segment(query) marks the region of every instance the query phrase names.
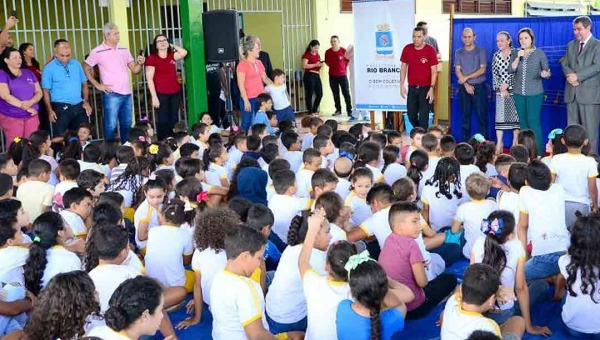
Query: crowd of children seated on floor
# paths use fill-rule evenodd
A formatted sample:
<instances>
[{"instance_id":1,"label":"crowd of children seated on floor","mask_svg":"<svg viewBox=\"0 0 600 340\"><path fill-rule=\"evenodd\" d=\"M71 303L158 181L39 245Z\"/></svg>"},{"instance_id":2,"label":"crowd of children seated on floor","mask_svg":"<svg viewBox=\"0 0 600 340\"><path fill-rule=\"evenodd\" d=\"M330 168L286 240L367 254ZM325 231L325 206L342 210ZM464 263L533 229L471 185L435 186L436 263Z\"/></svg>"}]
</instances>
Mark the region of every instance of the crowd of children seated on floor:
<instances>
[{"instance_id":1,"label":"crowd of children seated on floor","mask_svg":"<svg viewBox=\"0 0 600 340\"><path fill-rule=\"evenodd\" d=\"M46 131L37 131L27 138L15 138L0 161L0 334L8 339L139 339L160 332L169 339L177 339L178 329L193 329L211 313L213 340L257 339L366 340L412 337L402 333L406 320L423 319L441 303L446 304L439 321L442 340L487 339L520 339L525 333L550 335L553 325L535 325L530 310L547 297L552 284L556 300L564 299L561 319L574 337L600 335L600 298L598 291L600 259L600 218L598 211L598 162L589 150L585 129L575 124L549 134L546 158L539 157L532 132L524 130L510 154L496 154L495 144L476 135L467 143L458 143L436 125L427 131L415 127L410 133L410 145L404 145L401 133L372 131L358 123L346 131L338 130L336 121L307 116L299 129L292 120L279 121L270 111L271 99L260 96L261 112L247 134L235 128L225 132L213 126L208 114L189 129L180 122L169 139L155 142L149 122L138 122L124 143L118 140L90 141L90 127L84 124L54 144ZM445 269L461 259L471 260L461 285ZM168 311L184 307L189 317L176 325L171 322Z\"/></svg>"}]
</instances>

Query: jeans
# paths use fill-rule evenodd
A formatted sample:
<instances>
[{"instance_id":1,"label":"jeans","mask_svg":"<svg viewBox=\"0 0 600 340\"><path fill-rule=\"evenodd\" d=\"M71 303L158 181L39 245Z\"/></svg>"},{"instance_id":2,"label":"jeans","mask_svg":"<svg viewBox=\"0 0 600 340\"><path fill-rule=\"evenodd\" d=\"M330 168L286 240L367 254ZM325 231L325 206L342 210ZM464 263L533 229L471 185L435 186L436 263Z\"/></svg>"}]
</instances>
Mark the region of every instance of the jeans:
<instances>
[{"instance_id":1,"label":"jeans","mask_svg":"<svg viewBox=\"0 0 600 340\"><path fill-rule=\"evenodd\" d=\"M241 127L244 131L248 132L251 126L255 114L258 110L259 106L257 98L249 98L249 100L251 107L251 111L245 111L243 99L240 99L241 121Z\"/></svg>"},{"instance_id":2,"label":"jeans","mask_svg":"<svg viewBox=\"0 0 600 340\"><path fill-rule=\"evenodd\" d=\"M561 252L556 252L542 255L538 255L533 257L526 261L525 266L525 275L527 281L546 278L556 275L560 272L558 264L558 260L560 256L564 255L567 251L559 251Z\"/></svg>"},{"instance_id":3,"label":"jeans","mask_svg":"<svg viewBox=\"0 0 600 340\"><path fill-rule=\"evenodd\" d=\"M56 113L57 117L57 121L53 124L54 134L55 136L62 135L64 131L70 130L77 131L81 123L89 123L89 119L81 103L73 105L65 103L54 102L50 105L52 105L52 110Z\"/></svg>"},{"instance_id":4,"label":"jeans","mask_svg":"<svg viewBox=\"0 0 600 340\"><path fill-rule=\"evenodd\" d=\"M534 280L528 283L529 297L529 301L530 311L537 304L544 300L546 298L549 288L549 284L543 280ZM496 312L492 313L485 313L485 317L493 320L500 325L507 321L511 317L515 315L522 315L519 302L515 300L513 307L509 309Z\"/></svg>"},{"instance_id":5,"label":"jeans","mask_svg":"<svg viewBox=\"0 0 600 340\"><path fill-rule=\"evenodd\" d=\"M541 111L544 98L544 93L533 95L527 95L527 96L515 94L513 96L520 122L520 130L531 129L535 133L538 149L538 153L542 156L545 152L545 144L543 140L541 121Z\"/></svg>"},{"instance_id":6,"label":"jeans","mask_svg":"<svg viewBox=\"0 0 600 340\"><path fill-rule=\"evenodd\" d=\"M121 142L128 141L128 134L132 124L132 98L131 94L124 95L112 92L113 93L104 93L102 96L102 103L104 111L104 138L107 139L114 138L117 127L117 121L118 119Z\"/></svg>"},{"instance_id":7,"label":"jeans","mask_svg":"<svg viewBox=\"0 0 600 340\"><path fill-rule=\"evenodd\" d=\"M285 120L289 120L293 122L295 125L295 120L296 118L294 109L290 106L287 107L281 110L273 110L276 114L279 123Z\"/></svg>"},{"instance_id":8,"label":"jeans","mask_svg":"<svg viewBox=\"0 0 600 340\"><path fill-rule=\"evenodd\" d=\"M429 126L429 114L432 106L427 98L427 93L431 87L428 86L409 86L408 90L407 101L407 111L408 117L413 127L420 127L427 130Z\"/></svg>"},{"instance_id":9,"label":"jeans","mask_svg":"<svg viewBox=\"0 0 600 340\"><path fill-rule=\"evenodd\" d=\"M157 135L158 140L163 140L173 135L173 127L179 120L179 113L181 101L181 91L173 94L166 94L156 93L159 100L160 106L158 110Z\"/></svg>"},{"instance_id":10,"label":"jeans","mask_svg":"<svg viewBox=\"0 0 600 340\"><path fill-rule=\"evenodd\" d=\"M457 284L457 278L452 274L444 273L428 283L426 287L423 288L425 295L425 301L417 308L407 313L407 319L418 319L424 317L430 312L451 293L453 292Z\"/></svg>"},{"instance_id":11,"label":"jeans","mask_svg":"<svg viewBox=\"0 0 600 340\"><path fill-rule=\"evenodd\" d=\"M319 108L320 103L323 96L323 90L321 81L320 77L318 73L308 72L304 73L305 98L306 110L310 113L317 113ZM313 103L313 94L315 98Z\"/></svg>"},{"instance_id":12,"label":"jeans","mask_svg":"<svg viewBox=\"0 0 600 340\"><path fill-rule=\"evenodd\" d=\"M345 101L346 111L349 117L352 113L352 107L351 98L349 90L349 84L347 76L329 76L329 82L331 90L333 94L336 112L341 112L340 88Z\"/></svg>"},{"instance_id":13,"label":"jeans","mask_svg":"<svg viewBox=\"0 0 600 340\"><path fill-rule=\"evenodd\" d=\"M462 246L458 244L454 243L447 243L435 249L430 250L430 253L434 253L440 255L443 259L446 265L446 268L449 267L457 261L463 258L462 250Z\"/></svg>"},{"instance_id":14,"label":"jeans","mask_svg":"<svg viewBox=\"0 0 600 340\"><path fill-rule=\"evenodd\" d=\"M289 324L285 324L279 323L271 319L267 313L265 312L266 319L269 326L269 331L273 334L278 334L288 332L306 332L307 326L307 318L306 316L302 319L296 322Z\"/></svg>"},{"instance_id":15,"label":"jeans","mask_svg":"<svg viewBox=\"0 0 600 340\"><path fill-rule=\"evenodd\" d=\"M471 85L474 87L474 94L472 95L468 94L464 87L465 86L460 86L459 93L460 106L462 115L462 141L468 141L471 136L471 123L472 111L474 108L479 124L479 128L478 132L485 136L487 135L487 91L485 83Z\"/></svg>"}]
</instances>

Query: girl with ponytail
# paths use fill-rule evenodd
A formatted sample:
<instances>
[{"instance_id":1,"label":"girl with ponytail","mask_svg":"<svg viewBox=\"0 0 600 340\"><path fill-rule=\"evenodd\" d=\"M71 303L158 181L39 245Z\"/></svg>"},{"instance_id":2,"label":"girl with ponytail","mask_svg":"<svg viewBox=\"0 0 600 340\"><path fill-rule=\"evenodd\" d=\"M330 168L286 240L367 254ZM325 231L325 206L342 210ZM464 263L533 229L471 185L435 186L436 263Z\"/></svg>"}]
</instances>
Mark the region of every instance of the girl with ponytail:
<instances>
[{"instance_id":1,"label":"girl with ponytail","mask_svg":"<svg viewBox=\"0 0 600 340\"><path fill-rule=\"evenodd\" d=\"M218 186L226 188L230 187L229 178L229 172L225 165L229 158L227 151L220 143L213 143L209 148L204 151L203 160L207 183L213 186Z\"/></svg>"},{"instance_id":2,"label":"girl with ponytail","mask_svg":"<svg viewBox=\"0 0 600 340\"><path fill-rule=\"evenodd\" d=\"M401 165L402 159L401 152L399 147L395 145L387 145L383 150L383 154L384 166L382 170L384 177L385 182L389 185L393 185L395 181L401 178L406 177L407 173L407 169L402 163Z\"/></svg>"},{"instance_id":3,"label":"girl with ponytail","mask_svg":"<svg viewBox=\"0 0 600 340\"><path fill-rule=\"evenodd\" d=\"M515 290L521 313L526 322L526 331L531 334L551 335L550 330L546 327L532 326L530 312L530 306L543 297L548 289L548 284L541 280L529 282L529 288L525 278L525 252L520 242L515 236L515 220L512 213L504 210L498 210L491 213L488 218L482 221L481 229L485 236L480 237L474 244L471 254L471 264L476 263L486 264L493 268L500 277L502 286ZM497 300L494 310L484 315L501 325L517 313L514 301L501 302Z\"/></svg>"},{"instance_id":4,"label":"girl with ponytail","mask_svg":"<svg viewBox=\"0 0 600 340\"><path fill-rule=\"evenodd\" d=\"M33 221L33 231L35 236L29 250L29 257L24 266L25 287L32 293L37 296L53 277L58 274L82 269L82 264L78 256L65 248L69 240L73 238L73 232L63 220L60 214L53 212L45 212Z\"/></svg>"},{"instance_id":5,"label":"girl with ponytail","mask_svg":"<svg viewBox=\"0 0 600 340\"><path fill-rule=\"evenodd\" d=\"M124 171L114 180L110 184L108 191L116 192L122 195L124 199L125 208L133 207L135 209L143 198L142 191L143 182L144 178L150 174L150 161L145 157L138 156L133 158L127 165Z\"/></svg>"},{"instance_id":6,"label":"girl with ponytail","mask_svg":"<svg viewBox=\"0 0 600 340\"><path fill-rule=\"evenodd\" d=\"M293 217L288 233L288 245L282 254L275 276L266 295L266 316L271 332L275 334L286 332L305 332L307 328L307 301L303 289L303 280L299 266L300 255L309 229L309 211L304 211L301 215ZM331 239L330 226L328 221L322 217L325 213L320 209L321 218L317 221L318 226L313 225L312 245L310 252L309 266L321 275L327 275L325 262L327 250Z\"/></svg>"},{"instance_id":7,"label":"girl with ponytail","mask_svg":"<svg viewBox=\"0 0 600 340\"><path fill-rule=\"evenodd\" d=\"M361 144L357 151L356 159L354 163L354 168L366 167L371 170L373 174L372 179L373 183L377 183L382 182L384 178L382 173L379 167L379 163L381 155L381 149L380 145L375 142L368 141Z\"/></svg>"},{"instance_id":8,"label":"girl with ponytail","mask_svg":"<svg viewBox=\"0 0 600 340\"><path fill-rule=\"evenodd\" d=\"M411 300L415 297L410 290L405 286L388 278L386 273L379 263L369 257L369 253L365 250L361 253L350 257L344 267L348 273L348 281L351 293L351 299L344 300L338 305L336 314L337 340L389 340L394 333L401 331L404 327L404 320L406 313L406 307L404 303ZM389 308L383 311L383 306Z\"/></svg>"},{"instance_id":9,"label":"girl with ponytail","mask_svg":"<svg viewBox=\"0 0 600 340\"><path fill-rule=\"evenodd\" d=\"M199 180L193 177L188 177L177 183L175 190L177 196L184 204L185 219L187 224L187 228L191 229L194 224L194 222L196 215L207 209L209 202L209 195L208 191L203 191L202 184Z\"/></svg>"},{"instance_id":10,"label":"girl with ponytail","mask_svg":"<svg viewBox=\"0 0 600 340\"><path fill-rule=\"evenodd\" d=\"M458 209L459 201L462 197L461 186L460 165L456 159L448 157L444 157L439 160L433 176L426 180L421 197L421 201L423 205L422 211L422 215L432 228L437 231L453 224L457 209Z\"/></svg>"},{"instance_id":11,"label":"girl with ponytail","mask_svg":"<svg viewBox=\"0 0 600 340\"><path fill-rule=\"evenodd\" d=\"M150 158L151 168L152 172L162 169L173 169L173 161L172 150L167 144L163 143L152 143L148 148L148 153Z\"/></svg>"},{"instance_id":12,"label":"girl with ponytail","mask_svg":"<svg viewBox=\"0 0 600 340\"><path fill-rule=\"evenodd\" d=\"M58 163L54 158L54 153L51 147L52 142L49 133L43 130L37 130L30 135L27 144L24 144L21 162L21 169L27 169L29 164L32 160L40 158L48 162L51 166L51 171L50 178L48 181L49 184L54 186L59 183L56 173L58 167Z\"/></svg>"},{"instance_id":13,"label":"girl with ponytail","mask_svg":"<svg viewBox=\"0 0 600 340\"><path fill-rule=\"evenodd\" d=\"M417 149L411 153L407 167L407 177L413 180L417 188L417 198L420 204L420 198L423 192L423 189L428 178L423 178L423 175L428 168L429 163L429 159L428 154L424 151L420 149Z\"/></svg>"},{"instance_id":14,"label":"girl with ponytail","mask_svg":"<svg viewBox=\"0 0 600 340\"><path fill-rule=\"evenodd\" d=\"M109 301L109 307L105 314L106 326L95 327L88 335L90 337L97 337L105 340L138 339L148 336L153 337L160 326L164 316L163 313L164 301L162 289L159 283L154 279L142 276L137 277L124 281L115 291Z\"/></svg>"}]
</instances>

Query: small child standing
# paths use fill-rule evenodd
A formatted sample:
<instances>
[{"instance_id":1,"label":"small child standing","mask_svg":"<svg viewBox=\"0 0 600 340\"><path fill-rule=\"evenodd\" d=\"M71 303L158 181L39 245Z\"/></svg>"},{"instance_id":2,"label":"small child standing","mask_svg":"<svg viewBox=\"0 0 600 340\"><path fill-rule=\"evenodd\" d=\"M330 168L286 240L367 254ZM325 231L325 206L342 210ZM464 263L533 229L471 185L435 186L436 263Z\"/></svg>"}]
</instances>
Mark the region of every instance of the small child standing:
<instances>
[{"instance_id":1,"label":"small child standing","mask_svg":"<svg viewBox=\"0 0 600 340\"><path fill-rule=\"evenodd\" d=\"M422 216L436 232L445 227L450 227L454 220L459 203L460 198L462 197L460 179L460 166L457 160L448 157L444 157L439 161L434 174L431 178L426 181L421 198L423 205Z\"/></svg>"},{"instance_id":2,"label":"small child standing","mask_svg":"<svg viewBox=\"0 0 600 340\"><path fill-rule=\"evenodd\" d=\"M50 177L51 167L49 163L42 159L33 159L28 166L28 180L24 183L20 184L15 197L22 202L24 210L29 214L30 222L32 222L44 212L51 210L54 191L54 187L47 183Z\"/></svg>"},{"instance_id":3,"label":"small child standing","mask_svg":"<svg viewBox=\"0 0 600 340\"><path fill-rule=\"evenodd\" d=\"M442 274L428 282L425 266L425 261L416 241L421 232L420 211L416 204L408 202L399 202L392 205L389 211L389 223L393 232L387 239L379 257L379 262L390 278L407 286L414 295L414 299L407 304L407 318L417 319L425 316L451 293L456 288L457 280L453 274ZM399 257L408 261L398 261Z\"/></svg>"},{"instance_id":4,"label":"small child standing","mask_svg":"<svg viewBox=\"0 0 600 340\"><path fill-rule=\"evenodd\" d=\"M564 131L563 141L569 152L556 155L551 159L549 167L551 169L553 181L563 187L565 191L565 215L567 228L571 228L576 219L575 213L577 211L586 216L590 211L597 211L598 203L598 190L596 184L596 177L598 176L597 165L595 161L592 157L588 157L582 154L582 148L589 143L585 129L580 125L574 124L568 126Z\"/></svg>"},{"instance_id":5,"label":"small child standing","mask_svg":"<svg viewBox=\"0 0 600 340\"><path fill-rule=\"evenodd\" d=\"M463 204L458 207L452 226L451 233L458 236L464 229L464 235L465 243L463 247L463 254L466 258L470 258L473 245L483 234L481 230L481 221L489 216L493 211L498 210L498 206L495 201L485 199L490 190L490 182L484 175L475 173L468 176L466 180L467 191L471 197L470 201Z\"/></svg>"},{"instance_id":6,"label":"small child standing","mask_svg":"<svg viewBox=\"0 0 600 340\"><path fill-rule=\"evenodd\" d=\"M373 215L373 213L369 205L366 200L369 192L373 184L373 172L367 168L356 168L351 178L351 183L352 185L351 190L345 201L345 206L349 207L351 211L350 223L355 226L359 226L367 219Z\"/></svg>"},{"instance_id":7,"label":"small child standing","mask_svg":"<svg viewBox=\"0 0 600 340\"><path fill-rule=\"evenodd\" d=\"M271 96L273 103L273 107L277 116L278 121L290 120L295 123L295 115L294 110L291 106L289 96L287 92L285 81L286 76L283 70L279 69L274 69L272 73L273 79L273 84L270 84L265 87L265 92Z\"/></svg>"}]
</instances>

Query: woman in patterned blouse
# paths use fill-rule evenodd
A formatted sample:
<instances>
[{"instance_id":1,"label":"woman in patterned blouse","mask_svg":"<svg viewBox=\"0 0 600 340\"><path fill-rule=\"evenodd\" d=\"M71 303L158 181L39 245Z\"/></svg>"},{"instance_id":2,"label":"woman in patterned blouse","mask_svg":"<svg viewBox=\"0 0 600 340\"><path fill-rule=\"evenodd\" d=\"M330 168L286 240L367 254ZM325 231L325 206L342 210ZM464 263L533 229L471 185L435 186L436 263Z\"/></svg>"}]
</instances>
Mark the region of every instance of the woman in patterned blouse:
<instances>
[{"instance_id":1,"label":"woman in patterned blouse","mask_svg":"<svg viewBox=\"0 0 600 340\"><path fill-rule=\"evenodd\" d=\"M513 130L513 140L512 145L516 145L519 128L519 119L513 98L514 78L514 74L508 72L511 54L513 50L512 38L507 31L502 31L497 34L496 42L499 50L493 54L492 63L493 88L496 93L496 103L495 126L497 141L496 153L502 153L503 149L503 134L504 130Z\"/></svg>"},{"instance_id":2,"label":"woman in patterned blouse","mask_svg":"<svg viewBox=\"0 0 600 340\"><path fill-rule=\"evenodd\" d=\"M521 48L517 51L513 52L508 72L515 73L514 99L520 121L520 129L532 129L536 136L538 150L539 154L543 154L545 146L542 140L542 134L540 114L544 98L544 89L542 80L551 77L549 65L546 55L542 50L535 47L534 40L534 34L530 28L522 28L519 32L518 37Z\"/></svg>"}]
</instances>

